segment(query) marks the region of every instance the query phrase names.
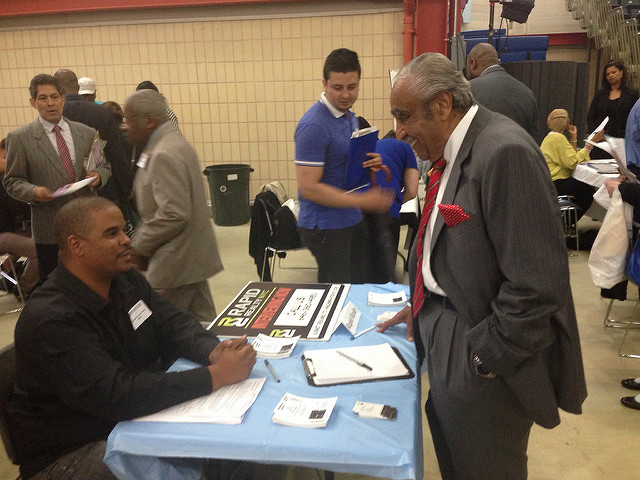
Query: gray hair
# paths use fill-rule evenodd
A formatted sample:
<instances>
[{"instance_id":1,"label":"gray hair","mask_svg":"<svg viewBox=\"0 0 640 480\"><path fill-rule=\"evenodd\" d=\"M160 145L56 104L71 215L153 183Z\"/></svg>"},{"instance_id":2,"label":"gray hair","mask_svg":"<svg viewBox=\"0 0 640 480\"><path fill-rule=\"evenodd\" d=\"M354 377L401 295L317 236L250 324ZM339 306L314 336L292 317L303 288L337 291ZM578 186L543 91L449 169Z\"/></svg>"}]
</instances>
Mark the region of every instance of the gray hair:
<instances>
[{"instance_id":1,"label":"gray hair","mask_svg":"<svg viewBox=\"0 0 640 480\"><path fill-rule=\"evenodd\" d=\"M476 103L471 92L469 83L464 76L447 57L439 53L429 52L415 58L403 66L395 78L396 83L407 81L412 92L422 101L425 112L430 112L430 105L434 98L441 93L448 92L452 95L452 109L465 111Z\"/></svg>"},{"instance_id":2,"label":"gray hair","mask_svg":"<svg viewBox=\"0 0 640 480\"><path fill-rule=\"evenodd\" d=\"M125 102L125 109L129 115L132 113L145 116L150 116L156 118L159 122L164 122L168 120L167 105L166 101L162 95L154 90L145 89L137 91L129 96Z\"/></svg>"}]
</instances>

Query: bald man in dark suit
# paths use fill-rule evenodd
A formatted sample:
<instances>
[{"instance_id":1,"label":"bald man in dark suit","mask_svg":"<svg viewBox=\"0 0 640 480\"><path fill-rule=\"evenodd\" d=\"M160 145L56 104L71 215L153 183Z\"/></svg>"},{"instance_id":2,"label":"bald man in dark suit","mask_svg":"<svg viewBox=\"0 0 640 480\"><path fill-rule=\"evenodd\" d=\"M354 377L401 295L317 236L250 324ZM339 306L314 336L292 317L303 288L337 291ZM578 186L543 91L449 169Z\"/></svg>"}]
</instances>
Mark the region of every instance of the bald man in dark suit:
<instances>
[{"instance_id":1,"label":"bald man in dark suit","mask_svg":"<svg viewBox=\"0 0 640 480\"><path fill-rule=\"evenodd\" d=\"M499 63L498 55L494 47L487 43L481 43L474 46L469 52L467 57L466 70L467 77L470 81L471 91L477 103L495 112L500 113L512 119L537 140L538 130L538 114L537 99L530 88L509 74Z\"/></svg>"}]
</instances>

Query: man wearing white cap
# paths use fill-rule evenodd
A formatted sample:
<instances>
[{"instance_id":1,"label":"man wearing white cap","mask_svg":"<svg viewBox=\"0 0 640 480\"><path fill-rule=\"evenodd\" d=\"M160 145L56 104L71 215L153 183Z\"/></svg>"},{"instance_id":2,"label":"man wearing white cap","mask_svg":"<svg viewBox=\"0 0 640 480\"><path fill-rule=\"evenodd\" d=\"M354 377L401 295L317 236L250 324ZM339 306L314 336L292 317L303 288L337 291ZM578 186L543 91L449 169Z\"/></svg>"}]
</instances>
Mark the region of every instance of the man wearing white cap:
<instances>
[{"instance_id":1,"label":"man wearing white cap","mask_svg":"<svg viewBox=\"0 0 640 480\"><path fill-rule=\"evenodd\" d=\"M95 102L101 104L102 102L96 101L96 84L94 79L87 77L83 77L78 79L79 90L78 93L80 95L86 100L91 102Z\"/></svg>"}]
</instances>

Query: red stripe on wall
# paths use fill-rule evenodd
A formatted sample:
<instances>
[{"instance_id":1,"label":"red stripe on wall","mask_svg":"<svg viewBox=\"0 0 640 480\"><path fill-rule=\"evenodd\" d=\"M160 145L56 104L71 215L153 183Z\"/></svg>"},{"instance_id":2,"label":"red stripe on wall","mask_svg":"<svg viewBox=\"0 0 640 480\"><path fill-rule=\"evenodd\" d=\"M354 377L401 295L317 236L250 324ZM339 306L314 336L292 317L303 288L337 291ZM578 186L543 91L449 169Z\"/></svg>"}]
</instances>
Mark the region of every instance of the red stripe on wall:
<instances>
[{"instance_id":1,"label":"red stripe on wall","mask_svg":"<svg viewBox=\"0 0 640 480\"><path fill-rule=\"evenodd\" d=\"M1 0L0 5L0 17L8 17L50 14L70 13L133 9L166 8L231 4L249 4L291 2L301 0Z\"/></svg>"},{"instance_id":2,"label":"red stripe on wall","mask_svg":"<svg viewBox=\"0 0 640 480\"><path fill-rule=\"evenodd\" d=\"M574 33L557 33L553 34L531 35L527 36L549 36L549 45L552 46L584 45L588 45L589 41L587 34L583 32L578 32Z\"/></svg>"}]
</instances>

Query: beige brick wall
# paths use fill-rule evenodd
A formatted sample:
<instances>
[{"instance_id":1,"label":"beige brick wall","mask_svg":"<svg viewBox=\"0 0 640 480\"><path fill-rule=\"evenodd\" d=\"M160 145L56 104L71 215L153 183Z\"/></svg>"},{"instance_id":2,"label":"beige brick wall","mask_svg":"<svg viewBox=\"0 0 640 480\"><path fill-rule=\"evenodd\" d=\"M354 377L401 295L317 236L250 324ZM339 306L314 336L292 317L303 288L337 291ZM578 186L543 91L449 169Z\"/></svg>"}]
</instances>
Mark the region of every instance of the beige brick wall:
<instances>
[{"instance_id":1,"label":"beige brick wall","mask_svg":"<svg viewBox=\"0 0 640 480\"><path fill-rule=\"evenodd\" d=\"M225 19L170 19L137 21L125 11L112 22L91 23L91 15L80 17L74 25L56 25L57 17L36 26L12 27L5 22L0 27L0 135L5 136L10 131L35 119L37 114L29 105L27 88L31 78L38 73L53 73L60 68L71 68L79 77L87 76L96 79L98 101L112 100L121 104L141 80L153 80L178 116L182 132L197 150L202 166L225 163L248 163L255 171L251 176L251 197L255 196L259 185L275 180L283 181L289 195L296 195L293 134L299 118L320 97L323 59L333 48L346 47L359 52L363 71L360 94L354 110L385 132L394 126L388 104L390 89L388 69L401 67L403 60L403 16L401 7L361 13L356 11L330 16L321 12L306 12L298 16L263 14L258 10Z\"/></svg>"}]
</instances>

